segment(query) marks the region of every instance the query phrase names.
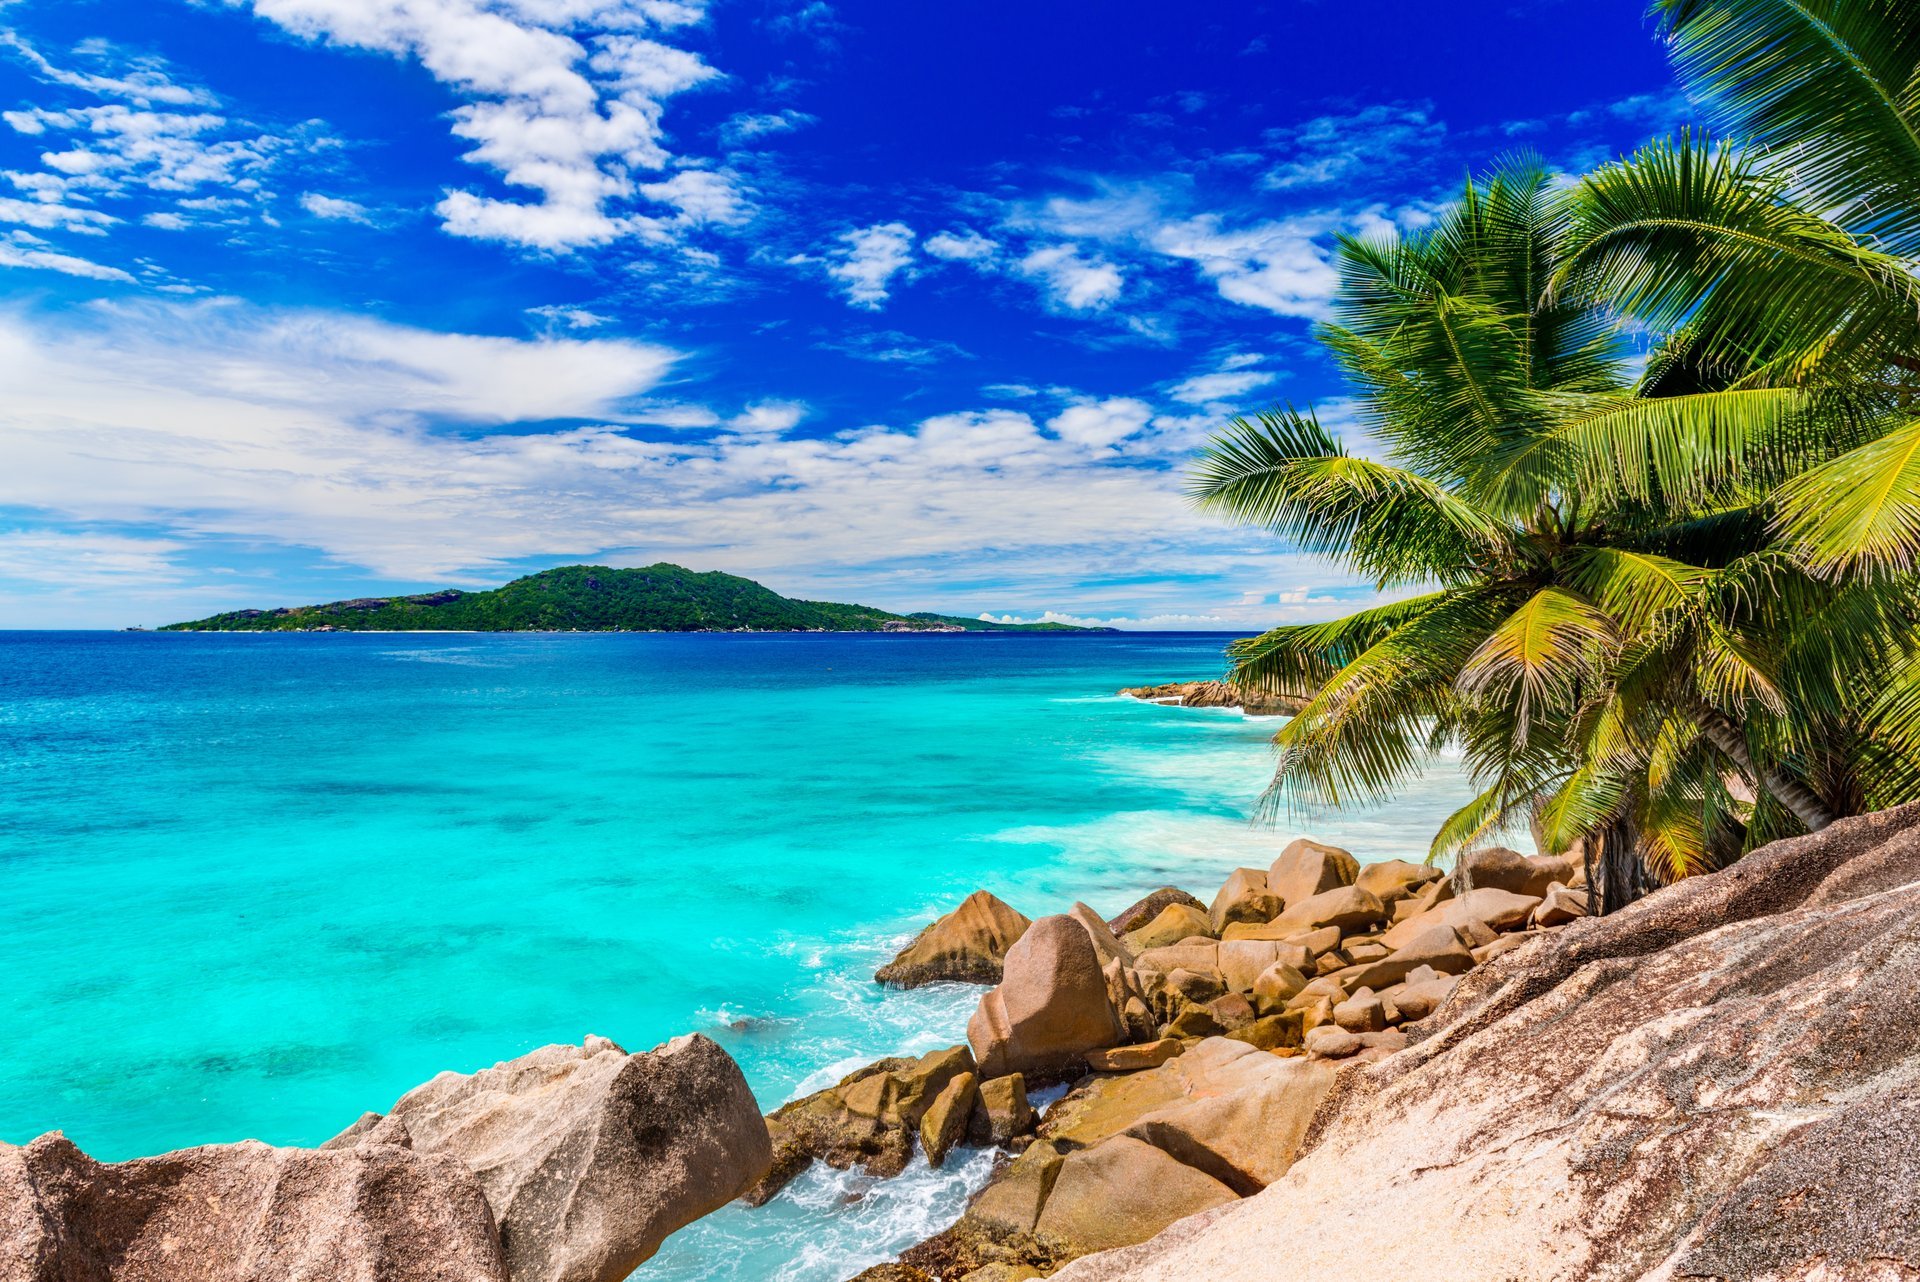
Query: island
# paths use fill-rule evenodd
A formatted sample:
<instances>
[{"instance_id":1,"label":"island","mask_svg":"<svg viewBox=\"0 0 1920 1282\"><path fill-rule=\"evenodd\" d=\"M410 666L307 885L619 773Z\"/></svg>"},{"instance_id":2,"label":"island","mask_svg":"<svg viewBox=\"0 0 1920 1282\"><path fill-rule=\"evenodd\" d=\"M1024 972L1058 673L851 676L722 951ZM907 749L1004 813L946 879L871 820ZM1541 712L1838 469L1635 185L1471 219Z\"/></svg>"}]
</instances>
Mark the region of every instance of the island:
<instances>
[{"instance_id":1,"label":"island","mask_svg":"<svg viewBox=\"0 0 1920 1282\"><path fill-rule=\"evenodd\" d=\"M1008 632L1114 632L1057 623L1016 624L926 612L898 613L873 607L787 598L752 580L720 572L696 572L665 562L631 570L573 564L518 578L498 588L475 591L450 589L415 595L357 598L316 605L239 610L166 626L162 631L341 631L374 632L426 631L845 632L916 633Z\"/></svg>"}]
</instances>

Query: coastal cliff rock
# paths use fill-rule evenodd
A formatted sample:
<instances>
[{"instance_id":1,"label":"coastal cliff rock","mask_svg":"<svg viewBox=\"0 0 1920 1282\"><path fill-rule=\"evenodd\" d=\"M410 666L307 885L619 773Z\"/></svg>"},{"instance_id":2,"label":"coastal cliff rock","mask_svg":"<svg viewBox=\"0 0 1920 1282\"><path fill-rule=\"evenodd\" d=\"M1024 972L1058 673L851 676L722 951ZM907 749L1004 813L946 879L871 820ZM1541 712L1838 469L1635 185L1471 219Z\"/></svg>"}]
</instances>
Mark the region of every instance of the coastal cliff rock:
<instances>
[{"instance_id":1,"label":"coastal cliff rock","mask_svg":"<svg viewBox=\"0 0 1920 1282\"><path fill-rule=\"evenodd\" d=\"M1768 845L1722 872L1686 880L1604 918L1582 918L1541 933L1468 974L1411 1034L1324 1029L1311 1039L1376 1044L1356 1052L1374 1062L1340 1070L1292 1167L1258 1194L1183 1220L1146 1243L1084 1257L1054 1275L1061 1282L1171 1282L1284 1276L1304 1282L1344 1282L1354 1276L1560 1279L1888 1279L1920 1276L1920 1158L1912 1141L1920 1100L1920 804ZM1529 899L1521 893L1482 887L1455 901L1493 894ZM1392 1226L1355 1245L1356 1225ZM1399 994L1420 1006L1411 982Z\"/></svg>"},{"instance_id":2,"label":"coastal cliff rock","mask_svg":"<svg viewBox=\"0 0 1920 1282\"><path fill-rule=\"evenodd\" d=\"M1078 1071L1083 1052L1117 1044L1127 1033L1110 995L1108 979L1088 928L1073 916L1061 915L1039 918L1006 955L1004 980L982 998L968 1025L968 1038L983 1076L996 1077L1017 1072L1025 1074L1029 1082ZM1116 949L1120 941L1107 936Z\"/></svg>"},{"instance_id":3,"label":"coastal cliff rock","mask_svg":"<svg viewBox=\"0 0 1920 1282\"><path fill-rule=\"evenodd\" d=\"M1121 689L1118 694L1143 701L1189 707L1215 707L1238 708L1253 716L1294 715L1306 705L1307 699L1252 690L1228 682L1213 680L1172 683Z\"/></svg>"},{"instance_id":4,"label":"coastal cliff rock","mask_svg":"<svg viewBox=\"0 0 1920 1282\"><path fill-rule=\"evenodd\" d=\"M450 1156L414 1152L403 1143L367 1143L326 1151L271 1147L257 1142L205 1146L119 1163L98 1163L56 1131L22 1147L0 1144L0 1277L10 1282L307 1282L311 1279L379 1279L383 1282L509 1282L509 1274L482 1187L465 1164Z\"/></svg>"},{"instance_id":5,"label":"coastal cliff rock","mask_svg":"<svg viewBox=\"0 0 1920 1282\"><path fill-rule=\"evenodd\" d=\"M1030 920L985 890L977 890L956 908L925 928L910 945L874 975L877 982L908 988L936 982L999 983L1006 953L1031 925Z\"/></svg>"},{"instance_id":6,"label":"coastal cliff rock","mask_svg":"<svg viewBox=\"0 0 1920 1282\"><path fill-rule=\"evenodd\" d=\"M653 1255L667 1235L743 1194L767 1173L772 1156L768 1132L743 1076L727 1053L704 1037L688 1034L646 1053L629 1054L605 1038L589 1037L583 1046L549 1046L469 1075L445 1072L400 1098L389 1116L403 1122L416 1152L457 1158L476 1175L498 1224L501 1247L511 1282L617 1282Z\"/></svg>"}]
</instances>

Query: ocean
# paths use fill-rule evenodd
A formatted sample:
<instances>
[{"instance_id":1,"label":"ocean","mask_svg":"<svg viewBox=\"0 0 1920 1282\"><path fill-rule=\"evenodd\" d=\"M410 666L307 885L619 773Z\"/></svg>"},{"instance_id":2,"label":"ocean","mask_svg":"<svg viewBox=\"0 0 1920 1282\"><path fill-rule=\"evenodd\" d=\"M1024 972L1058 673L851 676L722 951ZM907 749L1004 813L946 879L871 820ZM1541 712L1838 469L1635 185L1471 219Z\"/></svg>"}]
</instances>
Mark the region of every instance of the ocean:
<instances>
[{"instance_id":1,"label":"ocean","mask_svg":"<svg viewBox=\"0 0 1920 1282\"><path fill-rule=\"evenodd\" d=\"M1225 638L1215 634L1023 635L128 634L0 632L0 1002L9 1036L0 1064L0 1140L19 1143L56 1128L101 1160L245 1138L309 1146L444 1069L470 1071L542 1045L600 1033L636 1051L688 1030L706 1033L732 1052L768 1110L877 1057L962 1041L977 988L882 991L870 975L925 922L982 886L1034 917L1084 901L1106 915L1167 882L1207 898L1234 866L1264 866L1293 835L1311 834L1369 858L1422 858L1437 822L1470 795L1456 765L1444 760L1393 804L1253 826L1248 816L1272 768L1272 721L1116 698L1119 686L1219 675ZM937 1173L921 1162L892 1182L817 1169L762 1209L734 1205L676 1235L636 1279L837 1282L950 1222L987 1175L991 1156L962 1149Z\"/></svg>"}]
</instances>

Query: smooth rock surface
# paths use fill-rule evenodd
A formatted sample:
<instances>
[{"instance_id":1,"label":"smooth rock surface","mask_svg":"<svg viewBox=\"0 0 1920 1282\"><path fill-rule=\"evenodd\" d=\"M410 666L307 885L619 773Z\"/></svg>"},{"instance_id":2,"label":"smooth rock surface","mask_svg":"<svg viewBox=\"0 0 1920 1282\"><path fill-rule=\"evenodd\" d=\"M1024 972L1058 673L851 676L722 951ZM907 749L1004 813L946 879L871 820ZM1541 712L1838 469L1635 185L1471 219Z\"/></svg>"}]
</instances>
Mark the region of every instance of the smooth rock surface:
<instances>
[{"instance_id":1,"label":"smooth rock surface","mask_svg":"<svg viewBox=\"0 0 1920 1282\"><path fill-rule=\"evenodd\" d=\"M721 1048L700 1035L686 1035L646 1053L630 1055L606 1039L589 1037L584 1046L549 1046L472 1074L443 1073L400 1098L390 1114L406 1124L416 1151L456 1157L475 1173L495 1216L506 1266L515 1282L618 1282L653 1255L666 1235L744 1194L767 1174L773 1157L767 1126L739 1068Z\"/></svg>"},{"instance_id":2,"label":"smooth rock surface","mask_svg":"<svg viewBox=\"0 0 1920 1282\"><path fill-rule=\"evenodd\" d=\"M1300 837L1291 842L1273 862L1267 873L1268 889L1283 899L1288 907L1316 895L1345 886L1353 885L1359 873L1359 862L1346 850Z\"/></svg>"},{"instance_id":3,"label":"smooth rock surface","mask_svg":"<svg viewBox=\"0 0 1920 1282\"><path fill-rule=\"evenodd\" d=\"M431 1282L510 1282L485 1194L472 1172L455 1157L416 1152L400 1144L365 1143L328 1150L277 1149L257 1142L204 1146L121 1163L96 1163L56 1131L21 1147L0 1143L0 1278L8 1282Z\"/></svg>"},{"instance_id":4,"label":"smooth rock surface","mask_svg":"<svg viewBox=\"0 0 1920 1282\"><path fill-rule=\"evenodd\" d=\"M968 1037L982 1077L992 1078L1020 1071L1029 1078L1055 1076L1080 1067L1081 1056L1087 1051L1120 1043L1125 1032L1109 995L1108 983L1087 930L1073 917L1062 915L1039 918L1007 954L1004 980L982 998L968 1024Z\"/></svg>"},{"instance_id":5,"label":"smooth rock surface","mask_svg":"<svg viewBox=\"0 0 1920 1282\"><path fill-rule=\"evenodd\" d=\"M1913 1144L1920 1048L1920 804L1766 846L1722 872L1683 881L1607 917L1578 920L1463 978L1416 1043L1393 1054L1391 1030L1359 1055L1380 1060L1342 1071L1298 1161L1260 1195L1182 1223L1143 1246L1084 1258L1054 1275L1062 1282L1268 1278L1345 1282L1360 1273L1375 1278L1508 1278L1539 1282L1729 1279L1847 1282L1920 1276L1920 1148ZM1355 1225L1389 1226L1356 1251ZM1285 1243L1285 1274L1277 1271L1274 1243Z\"/></svg>"},{"instance_id":6,"label":"smooth rock surface","mask_svg":"<svg viewBox=\"0 0 1920 1282\"><path fill-rule=\"evenodd\" d=\"M1117 935L1124 935L1149 923L1169 906L1181 904L1205 913L1208 905L1178 887L1166 886L1155 890L1108 921L1109 928Z\"/></svg>"}]
</instances>

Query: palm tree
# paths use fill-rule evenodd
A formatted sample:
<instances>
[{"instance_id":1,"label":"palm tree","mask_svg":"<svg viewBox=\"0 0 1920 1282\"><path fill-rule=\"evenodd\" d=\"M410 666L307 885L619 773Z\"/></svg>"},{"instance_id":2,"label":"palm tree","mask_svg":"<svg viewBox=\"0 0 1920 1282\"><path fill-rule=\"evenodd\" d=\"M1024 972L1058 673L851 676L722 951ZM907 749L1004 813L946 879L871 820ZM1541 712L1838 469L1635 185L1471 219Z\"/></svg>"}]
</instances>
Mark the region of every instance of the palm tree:
<instances>
[{"instance_id":1,"label":"palm tree","mask_svg":"<svg viewBox=\"0 0 1920 1282\"><path fill-rule=\"evenodd\" d=\"M1887 638L1911 634L1912 594L1826 581L1797 568L1758 509L1768 485L1791 476L1794 413L1697 380L1697 346L1669 342L1635 379L1613 316L1592 291L1552 287L1569 277L1576 226L1540 164L1523 158L1500 167L1425 233L1403 239L1342 241L1336 319L1320 335L1357 389L1357 415L1385 459L1350 455L1311 411L1280 410L1230 426L1200 460L1193 489L1201 505L1266 528L1409 596L1329 623L1282 627L1232 647L1235 681L1311 699L1277 736L1283 753L1268 803L1323 804L1390 795L1442 743L1457 742L1483 792L1435 834L1435 855L1460 848L1526 816L1553 850L1581 842L1627 898L1648 865L1665 878L1716 865L1774 830L1821 827L1857 800L1822 790L1776 732L1889 658ZM1693 438L1731 415L1778 420L1774 475L1700 461ZM1868 626L1843 642L1810 621L1839 608Z\"/></svg>"},{"instance_id":2,"label":"palm tree","mask_svg":"<svg viewBox=\"0 0 1920 1282\"><path fill-rule=\"evenodd\" d=\"M1661 0L1656 9L1686 88L1739 148L1688 131L1596 172L1580 185L1555 290L1610 306L1660 339L1658 358L1708 411L1673 421L1659 480L1671 490L1701 489L1738 475L1757 498L1745 515L1772 534L1788 608L1808 608L1802 578L1814 578L1867 617L1821 620L1788 656L1810 666L1782 674L1804 684L1832 671L1832 656L1807 649L1845 643L1832 632L1865 626L1864 641L1883 652L1851 667L1856 685L1801 690L1800 716L1722 728L1727 750L1787 764L1843 811L1920 796L1920 659L1910 622L1920 553L1920 63L1920 9L1905 0Z\"/></svg>"}]
</instances>

